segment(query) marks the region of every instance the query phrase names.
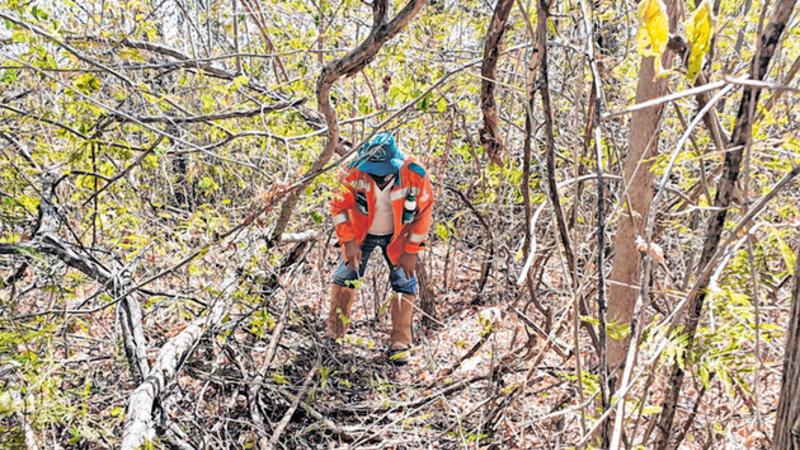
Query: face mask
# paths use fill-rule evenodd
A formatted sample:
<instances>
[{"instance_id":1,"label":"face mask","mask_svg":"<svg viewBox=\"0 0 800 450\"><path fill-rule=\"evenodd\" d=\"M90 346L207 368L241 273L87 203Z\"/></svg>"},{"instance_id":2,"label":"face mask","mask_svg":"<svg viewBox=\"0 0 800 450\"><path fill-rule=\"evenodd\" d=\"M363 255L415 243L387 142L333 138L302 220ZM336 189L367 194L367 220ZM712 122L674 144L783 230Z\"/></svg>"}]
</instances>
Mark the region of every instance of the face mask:
<instances>
[{"instance_id":1,"label":"face mask","mask_svg":"<svg viewBox=\"0 0 800 450\"><path fill-rule=\"evenodd\" d=\"M378 186L383 186L390 180L393 175L394 174L384 175L386 176L381 176L370 174L370 175L374 181L375 181Z\"/></svg>"}]
</instances>

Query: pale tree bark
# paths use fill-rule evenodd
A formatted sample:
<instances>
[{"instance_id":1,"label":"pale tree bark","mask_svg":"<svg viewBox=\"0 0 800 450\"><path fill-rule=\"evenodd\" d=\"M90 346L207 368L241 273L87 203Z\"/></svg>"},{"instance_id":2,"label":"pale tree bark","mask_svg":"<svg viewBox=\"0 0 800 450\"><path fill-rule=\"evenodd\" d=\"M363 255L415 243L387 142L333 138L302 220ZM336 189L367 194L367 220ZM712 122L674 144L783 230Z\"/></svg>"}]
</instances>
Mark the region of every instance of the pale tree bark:
<instances>
[{"instance_id":1,"label":"pale tree bark","mask_svg":"<svg viewBox=\"0 0 800 450\"><path fill-rule=\"evenodd\" d=\"M786 341L785 357L783 368L783 380L773 438L773 450L800 450L800 249L798 249L794 274L794 286L792 296L792 304Z\"/></svg>"},{"instance_id":2,"label":"pale tree bark","mask_svg":"<svg viewBox=\"0 0 800 450\"><path fill-rule=\"evenodd\" d=\"M164 402L168 394L164 392L165 388L174 382L184 363L200 343L200 339L207 333L213 333L220 324L232 306L233 295L239 283L236 269L230 269L220 286L222 292L213 301L207 314L189 323L183 331L170 339L160 348L158 356L147 376L131 393L127 408L121 446L122 450L136 450L156 436L154 427L153 410L157 401ZM268 279L260 287L266 298L271 298L280 282L280 277L296 264L309 241L298 240L303 236L297 234L293 236L297 243ZM256 397L262 385L257 382ZM308 233L305 237L312 239L316 236ZM274 340L272 345L277 345L278 340ZM246 256L241 260L247 260L250 256ZM262 372L266 374L266 365ZM275 353L273 348L269 353Z\"/></svg>"},{"instance_id":3,"label":"pale tree bark","mask_svg":"<svg viewBox=\"0 0 800 450\"><path fill-rule=\"evenodd\" d=\"M135 450L155 438L152 414L154 404L167 384L171 382L208 328L216 326L220 321L227 310L229 299L236 286L236 277L230 277L224 281L226 287L221 298L216 300L208 315L191 322L182 332L168 341L160 348L159 355L145 380L131 394L128 404L121 446L121 450Z\"/></svg>"},{"instance_id":4,"label":"pale tree bark","mask_svg":"<svg viewBox=\"0 0 800 450\"><path fill-rule=\"evenodd\" d=\"M661 117L666 103L657 106L636 111L631 117L628 154L624 168L623 196L620 201L628 204L619 219L613 242L614 255L612 259L612 267L608 280L608 324L625 324L630 323L637 292L635 286L639 286L640 256L636 246L636 237L642 234L645 220L653 197L653 174L650 169L657 153L661 127ZM641 59L635 103L641 103L667 94L669 80L665 77L656 78L652 56ZM607 354L610 374L620 368L625 359L629 336L619 340L609 336ZM680 10L679 2L675 0L665 0L671 30L675 29ZM669 68L672 52L668 50L662 60L665 69Z\"/></svg>"},{"instance_id":5,"label":"pale tree bark","mask_svg":"<svg viewBox=\"0 0 800 450\"><path fill-rule=\"evenodd\" d=\"M328 139L322 152L306 174L305 182L288 194L282 207L272 236L280 236L285 230L299 200L306 187L314 178L309 175L315 175L323 169L339 146L340 132L336 111L331 103L330 92L335 82L343 76L350 76L361 70L373 60L382 46L401 31L416 15L427 2L427 0L410 0L391 21L388 21L388 0L374 0L373 5L373 26L368 36L360 45L345 56L332 62L323 68L317 83L317 94L318 108L325 120Z\"/></svg>"},{"instance_id":6,"label":"pale tree bark","mask_svg":"<svg viewBox=\"0 0 800 450\"><path fill-rule=\"evenodd\" d=\"M500 49L500 45L506 26L511 8L514 4L514 0L498 0L485 38L483 58L481 69L481 107L483 115L484 126L480 133L480 141L490 159L498 164L502 163L503 142L498 132L498 123L497 105L495 100L496 70Z\"/></svg>"},{"instance_id":7,"label":"pale tree bark","mask_svg":"<svg viewBox=\"0 0 800 450\"><path fill-rule=\"evenodd\" d=\"M752 138L752 130L761 89L749 85L744 87L732 135L730 151L726 152L722 175L719 182L714 202L717 212L709 218L705 239L698 267L700 276L690 294L684 331L687 338L686 351L689 356L692 351L693 342L702 314L710 276L706 266L713 264L725 225L728 210L732 203L744 153ZM750 79L762 81L766 76L770 62L777 48L795 5L795 0L783 0L777 3L768 24L760 36L757 51L750 65ZM666 449L670 442L671 432L685 373L684 369L677 363L672 366L661 414L658 419L658 438L654 448Z\"/></svg>"}]
</instances>

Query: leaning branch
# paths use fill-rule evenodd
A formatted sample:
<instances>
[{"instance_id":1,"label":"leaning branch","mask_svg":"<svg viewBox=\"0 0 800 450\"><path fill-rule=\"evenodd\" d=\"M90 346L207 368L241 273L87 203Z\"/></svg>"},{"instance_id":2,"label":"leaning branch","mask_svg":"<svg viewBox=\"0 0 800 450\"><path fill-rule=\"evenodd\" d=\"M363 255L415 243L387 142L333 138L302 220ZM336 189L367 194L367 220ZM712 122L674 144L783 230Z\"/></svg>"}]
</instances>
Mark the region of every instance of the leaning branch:
<instances>
[{"instance_id":1,"label":"leaning branch","mask_svg":"<svg viewBox=\"0 0 800 450\"><path fill-rule=\"evenodd\" d=\"M263 105L249 110L194 116L182 117L160 116L155 116L137 117L118 115L113 116L116 121L123 122L150 123L157 123L180 124L190 123L211 122L223 120L249 118L269 112L281 111L289 108L298 106L305 103L306 99L300 98L280 102L270 105Z\"/></svg>"},{"instance_id":2,"label":"leaning branch","mask_svg":"<svg viewBox=\"0 0 800 450\"><path fill-rule=\"evenodd\" d=\"M145 348L145 339L141 324L142 316L141 306L136 299L131 298L130 279L127 271L120 264L116 264L118 270L111 271L95 261L76 252L52 232L43 232L36 236L30 241L14 244L0 244L0 254L8 254L27 255L38 252L56 257L65 264L81 272L97 281L115 297L120 297L119 307L121 314L121 323L123 330L123 341L125 349L134 378L142 379L149 371Z\"/></svg>"},{"instance_id":3,"label":"leaning branch","mask_svg":"<svg viewBox=\"0 0 800 450\"><path fill-rule=\"evenodd\" d=\"M212 77L225 80L234 80L239 74L228 71L215 65L210 61L199 61L192 58L180 51L170 47L149 42L132 40L127 38L116 40L87 35L88 36L72 36L65 38L66 42L76 43L83 42L106 44L113 48L119 47L137 49L175 59L180 63L179 67L196 70ZM279 102L286 102L291 100L283 94L269 89L250 80L244 87ZM307 125L314 129L319 129L323 126L318 115L311 109L303 107L301 103L291 107L297 110Z\"/></svg>"}]
</instances>

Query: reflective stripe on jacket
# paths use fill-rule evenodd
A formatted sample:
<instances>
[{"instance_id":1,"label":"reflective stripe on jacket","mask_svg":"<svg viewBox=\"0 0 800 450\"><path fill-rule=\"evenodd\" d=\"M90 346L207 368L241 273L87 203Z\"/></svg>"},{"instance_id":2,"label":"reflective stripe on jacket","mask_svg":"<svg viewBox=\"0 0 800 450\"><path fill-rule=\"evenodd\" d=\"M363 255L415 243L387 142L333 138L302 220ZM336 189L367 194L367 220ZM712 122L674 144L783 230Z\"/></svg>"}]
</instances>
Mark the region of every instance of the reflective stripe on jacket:
<instances>
[{"instance_id":1,"label":"reflective stripe on jacket","mask_svg":"<svg viewBox=\"0 0 800 450\"><path fill-rule=\"evenodd\" d=\"M432 217L433 194L430 181L424 169L413 157L407 157L405 163L392 183L390 194L395 231L386 251L391 262L395 264L402 253L418 253L427 237ZM374 219L375 205L375 191L377 187L370 175L356 168L347 168L339 178L340 186L334 193L334 197L331 203L331 213L337 236L341 244L354 240L360 246L363 242ZM405 200L412 193L416 201L416 210L411 223L403 223L403 213Z\"/></svg>"}]
</instances>

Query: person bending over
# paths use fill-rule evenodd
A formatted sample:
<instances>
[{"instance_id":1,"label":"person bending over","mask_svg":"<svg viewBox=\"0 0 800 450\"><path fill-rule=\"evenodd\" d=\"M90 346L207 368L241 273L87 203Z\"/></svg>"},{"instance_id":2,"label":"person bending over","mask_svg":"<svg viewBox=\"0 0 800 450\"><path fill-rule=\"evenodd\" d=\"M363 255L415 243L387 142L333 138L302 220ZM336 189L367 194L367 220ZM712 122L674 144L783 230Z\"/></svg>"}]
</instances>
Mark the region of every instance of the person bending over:
<instances>
[{"instance_id":1,"label":"person bending over","mask_svg":"<svg viewBox=\"0 0 800 450\"><path fill-rule=\"evenodd\" d=\"M333 275L330 298L330 305L325 334L328 338L335 339L345 336L355 295L355 281L363 277L370 254L379 247L390 269L389 275L392 291L390 310L392 326L389 348L389 361L403 365L409 361L412 340L412 325L413 307L418 288L416 274L417 254L424 245L431 223L433 196L430 180L423 166L413 156L405 156L397 147L391 133L378 133L358 149L358 158L346 166L340 178L340 186L334 193L330 208L341 251L338 267Z\"/></svg>"}]
</instances>

